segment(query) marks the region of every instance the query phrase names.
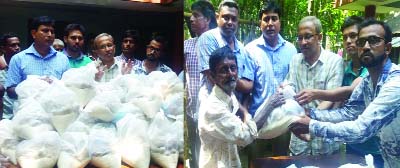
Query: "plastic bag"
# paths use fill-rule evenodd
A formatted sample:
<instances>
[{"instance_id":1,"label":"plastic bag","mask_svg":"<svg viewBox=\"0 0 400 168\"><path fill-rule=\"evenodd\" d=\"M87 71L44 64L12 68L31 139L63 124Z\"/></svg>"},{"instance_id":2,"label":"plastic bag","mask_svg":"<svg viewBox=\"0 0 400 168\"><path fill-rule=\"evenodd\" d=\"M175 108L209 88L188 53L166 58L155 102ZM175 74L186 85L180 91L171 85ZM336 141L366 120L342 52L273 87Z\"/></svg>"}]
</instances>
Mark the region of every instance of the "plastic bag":
<instances>
[{"instance_id":1,"label":"plastic bag","mask_svg":"<svg viewBox=\"0 0 400 168\"><path fill-rule=\"evenodd\" d=\"M28 75L26 80L23 81L16 86L15 91L17 93L19 101L20 100L25 99L31 97L31 98L35 98L45 90L48 88L49 84L49 83L41 79L41 77L34 75Z\"/></svg>"},{"instance_id":2,"label":"plastic bag","mask_svg":"<svg viewBox=\"0 0 400 168\"><path fill-rule=\"evenodd\" d=\"M65 132L62 136L62 143L60 155L57 164L58 168L82 168L86 166L90 161L90 159L88 151L88 136L89 135L84 132Z\"/></svg>"},{"instance_id":3,"label":"plastic bag","mask_svg":"<svg viewBox=\"0 0 400 168\"><path fill-rule=\"evenodd\" d=\"M86 106L83 110L83 112L88 114L91 117L107 122L111 122L113 119L116 111L119 107L121 105L120 98L113 92L108 92L98 93Z\"/></svg>"},{"instance_id":4,"label":"plastic bag","mask_svg":"<svg viewBox=\"0 0 400 168\"><path fill-rule=\"evenodd\" d=\"M19 164L22 168L52 168L56 165L60 151L60 137L56 132L52 131L47 131L41 133L33 139L29 140L22 141L17 147L16 154L17 160Z\"/></svg>"},{"instance_id":5,"label":"plastic bag","mask_svg":"<svg viewBox=\"0 0 400 168\"><path fill-rule=\"evenodd\" d=\"M299 119L300 119L300 117L305 115L304 109L292 98L295 94L295 93L292 87L288 85L282 89L278 91L282 92L285 98L285 104L281 105L282 106L276 108L269 114L267 119L263 126L259 131L258 134L258 138L265 139L271 139L276 137L288 131L288 126L295 121Z\"/></svg>"},{"instance_id":6,"label":"plastic bag","mask_svg":"<svg viewBox=\"0 0 400 168\"><path fill-rule=\"evenodd\" d=\"M16 154L16 148L19 142L19 140L17 136L15 134L13 128L14 130L14 125L10 120L4 119L0 121L0 153L9 158L9 159L13 164L17 164L16 157L15 152Z\"/></svg>"},{"instance_id":7,"label":"plastic bag","mask_svg":"<svg viewBox=\"0 0 400 168\"><path fill-rule=\"evenodd\" d=\"M184 108L182 107L184 106L183 101L183 94L181 93L174 93L176 94L172 94L166 97L166 99L164 100L161 108L163 109L164 113L167 117L177 119L175 118L179 115L183 115Z\"/></svg>"}]
</instances>

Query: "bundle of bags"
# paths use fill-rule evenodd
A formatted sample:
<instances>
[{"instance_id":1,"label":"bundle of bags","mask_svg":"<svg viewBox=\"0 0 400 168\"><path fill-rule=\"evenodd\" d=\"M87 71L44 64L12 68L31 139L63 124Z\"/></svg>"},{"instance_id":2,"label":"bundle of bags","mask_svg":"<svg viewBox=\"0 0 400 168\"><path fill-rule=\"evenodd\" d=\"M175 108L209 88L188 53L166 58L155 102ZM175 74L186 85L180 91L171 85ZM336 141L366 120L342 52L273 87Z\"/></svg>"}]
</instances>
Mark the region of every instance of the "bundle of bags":
<instances>
[{"instance_id":1,"label":"bundle of bags","mask_svg":"<svg viewBox=\"0 0 400 168\"><path fill-rule=\"evenodd\" d=\"M132 167L139 168L148 168L151 161L163 167L177 167L178 159L183 154L183 84L174 72L164 73L156 71L147 75L121 75L106 83L99 83L94 81L94 69L86 67L66 71L61 80L53 79L51 85L37 76L30 76L16 87L16 91L19 97L17 107L14 111L15 117L11 120L0 120L0 154L6 157L10 163L24 167L52 168L56 165L60 168L81 168L91 164L97 167L119 168L123 162Z\"/></svg>"}]
</instances>

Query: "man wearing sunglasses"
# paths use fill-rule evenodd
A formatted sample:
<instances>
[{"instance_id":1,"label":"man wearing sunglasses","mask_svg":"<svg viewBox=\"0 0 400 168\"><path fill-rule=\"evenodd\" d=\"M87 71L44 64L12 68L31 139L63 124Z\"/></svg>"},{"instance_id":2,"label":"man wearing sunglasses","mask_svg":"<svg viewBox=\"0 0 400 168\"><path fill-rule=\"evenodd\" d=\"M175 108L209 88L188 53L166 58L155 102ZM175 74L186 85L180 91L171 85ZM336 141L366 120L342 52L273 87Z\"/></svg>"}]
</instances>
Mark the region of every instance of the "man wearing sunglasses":
<instances>
[{"instance_id":1,"label":"man wearing sunglasses","mask_svg":"<svg viewBox=\"0 0 400 168\"><path fill-rule=\"evenodd\" d=\"M392 32L390 28L386 23L372 19L364 21L360 26L358 37L356 44L358 48L358 53L361 64L367 68L369 73L354 90L349 100L342 108L331 110L310 110L310 117L307 116L295 122L291 127L291 131L304 140L308 141L310 138L303 135L310 132L311 137L321 137L328 141L343 141L349 143L358 143L363 142L375 135L380 136L380 147L384 161L384 167L394 168L400 167L400 116L397 114L400 109L400 72L400 67L392 63L389 56L392 47L391 42L392 36Z\"/></svg>"},{"instance_id":2,"label":"man wearing sunglasses","mask_svg":"<svg viewBox=\"0 0 400 168\"><path fill-rule=\"evenodd\" d=\"M246 45L246 49L255 62L255 76L251 100L249 106L249 113L254 116L257 113L257 117L261 111L265 112L268 110L264 110L262 105L265 101L269 101L266 106L271 110L284 103L282 94L274 94L279 84L283 82L289 70L289 64L294 54L297 54L297 50L293 44L287 41L279 34L281 29L281 21L280 23L281 10L278 4L273 1L265 4L259 13L260 24L260 28L262 31L262 35L258 38ZM288 148L290 137L290 133L286 134L268 141L259 139L256 140L259 147L257 147L253 150L262 149L259 145L268 144L265 142L271 142L273 156L287 155ZM254 151L259 154L266 151Z\"/></svg>"},{"instance_id":3,"label":"man wearing sunglasses","mask_svg":"<svg viewBox=\"0 0 400 168\"><path fill-rule=\"evenodd\" d=\"M298 92L307 88L312 88L324 90L336 88L342 85L343 77L343 61L341 57L331 52L324 50L321 45L322 35L322 26L320 20L314 16L307 16L300 21L298 29L298 36L297 40L301 53L297 54L293 57L289 66L290 67L289 72L286 78L288 83L293 86L295 91ZM320 138L316 138L309 142L304 142L292 134L289 148L292 155L329 155L338 152L340 143L336 142L328 142L324 141ZM334 102L315 100L303 106L309 108L328 109L332 107L333 103Z\"/></svg>"}]
</instances>

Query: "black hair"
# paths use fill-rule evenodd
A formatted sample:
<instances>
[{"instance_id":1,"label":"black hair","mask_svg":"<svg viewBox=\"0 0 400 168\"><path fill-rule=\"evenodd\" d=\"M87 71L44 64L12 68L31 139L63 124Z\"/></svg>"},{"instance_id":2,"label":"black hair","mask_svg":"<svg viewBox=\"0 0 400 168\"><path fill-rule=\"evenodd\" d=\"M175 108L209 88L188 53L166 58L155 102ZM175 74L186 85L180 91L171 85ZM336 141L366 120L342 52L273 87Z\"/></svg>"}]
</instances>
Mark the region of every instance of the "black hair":
<instances>
[{"instance_id":1,"label":"black hair","mask_svg":"<svg viewBox=\"0 0 400 168\"><path fill-rule=\"evenodd\" d=\"M358 16L350 16L346 18L345 19L345 20L342 26L341 25L341 30L343 33L344 29L345 29L354 25L356 25L358 27L360 23L362 23L363 20L364 19Z\"/></svg>"},{"instance_id":2,"label":"black hair","mask_svg":"<svg viewBox=\"0 0 400 168\"><path fill-rule=\"evenodd\" d=\"M10 38L16 37L19 38L18 35L12 32L7 32L9 33L4 33L0 38L0 46L6 46L7 44L7 40Z\"/></svg>"},{"instance_id":3,"label":"black hair","mask_svg":"<svg viewBox=\"0 0 400 168\"><path fill-rule=\"evenodd\" d=\"M271 12L276 13L277 13L280 18L281 14L281 10L277 3L275 1L271 1L264 4L264 5L260 11L259 13L259 17L260 21L262 19L262 15L265 13Z\"/></svg>"},{"instance_id":4,"label":"black hair","mask_svg":"<svg viewBox=\"0 0 400 168\"><path fill-rule=\"evenodd\" d=\"M65 27L64 32L64 36L69 36L69 33L74 30L78 30L83 34L81 35L85 37L85 29L83 25L79 24L72 23L74 24L69 24Z\"/></svg>"},{"instance_id":5,"label":"black hair","mask_svg":"<svg viewBox=\"0 0 400 168\"><path fill-rule=\"evenodd\" d=\"M38 29L40 25L49 25L53 27L55 26L55 20L53 19L48 16L41 16L33 18L32 22L28 25L30 31L32 30L36 30Z\"/></svg>"},{"instance_id":6,"label":"black hair","mask_svg":"<svg viewBox=\"0 0 400 168\"><path fill-rule=\"evenodd\" d=\"M133 29L129 29L125 31L124 32L122 36L122 39L130 37L131 38L136 42L137 41L138 41L140 36L138 31Z\"/></svg>"},{"instance_id":7,"label":"black hair","mask_svg":"<svg viewBox=\"0 0 400 168\"><path fill-rule=\"evenodd\" d=\"M230 46L225 46L223 47L218 49L212 52L209 58L209 66L210 70L212 73L216 73L216 68L218 64L226 58L231 60L235 60L236 65L237 63L237 59L233 52L229 47Z\"/></svg>"},{"instance_id":8,"label":"black hair","mask_svg":"<svg viewBox=\"0 0 400 168\"><path fill-rule=\"evenodd\" d=\"M204 0L200 0L195 2L191 5L191 9L192 11L196 10L202 13L202 15L210 20L209 27L209 29L213 29L213 28L217 27L216 17L215 15L215 11L213 5L209 2Z\"/></svg>"},{"instance_id":9,"label":"black hair","mask_svg":"<svg viewBox=\"0 0 400 168\"><path fill-rule=\"evenodd\" d=\"M385 22L379 21L373 18L370 18L365 20L359 25L358 32L359 32L364 28L368 26L377 24L381 25L384 29L385 33L384 37L385 41L385 44L392 41L392 31L390 27Z\"/></svg>"},{"instance_id":10,"label":"black hair","mask_svg":"<svg viewBox=\"0 0 400 168\"><path fill-rule=\"evenodd\" d=\"M165 50L168 44L168 42L164 35L160 33L156 33L158 32L154 33L153 34L151 41L152 40L158 41L157 42L162 44L162 50Z\"/></svg>"},{"instance_id":11,"label":"black hair","mask_svg":"<svg viewBox=\"0 0 400 168\"><path fill-rule=\"evenodd\" d=\"M219 5L218 10L221 11L221 8L224 6L228 6L226 7L232 8L232 7L237 9L239 13L239 7L236 1L232 0L223 0Z\"/></svg>"}]
</instances>

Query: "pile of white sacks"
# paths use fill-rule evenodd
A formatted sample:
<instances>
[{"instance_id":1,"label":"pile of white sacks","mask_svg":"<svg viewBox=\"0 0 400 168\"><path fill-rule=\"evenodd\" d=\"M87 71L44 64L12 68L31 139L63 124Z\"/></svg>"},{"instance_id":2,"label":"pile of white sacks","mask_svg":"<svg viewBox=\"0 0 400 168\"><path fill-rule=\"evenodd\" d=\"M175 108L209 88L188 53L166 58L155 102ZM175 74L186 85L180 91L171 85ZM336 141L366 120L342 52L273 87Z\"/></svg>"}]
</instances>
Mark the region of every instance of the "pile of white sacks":
<instances>
[{"instance_id":1,"label":"pile of white sacks","mask_svg":"<svg viewBox=\"0 0 400 168\"><path fill-rule=\"evenodd\" d=\"M31 76L17 86L16 91L19 96L18 105L14 111L15 117L11 120L0 120L0 153L9 158L13 164L18 164L24 168L51 168L56 165L60 168L81 168L90 163L95 166L105 168L121 168L121 160L128 165L137 168L148 168L150 160L166 168L176 168L179 157L183 157L183 84L174 72L169 73L153 72L148 75L126 75L120 76L107 83L99 83L94 81L95 69L85 67L66 71L61 80L55 80L50 84L36 77Z\"/></svg>"}]
</instances>

